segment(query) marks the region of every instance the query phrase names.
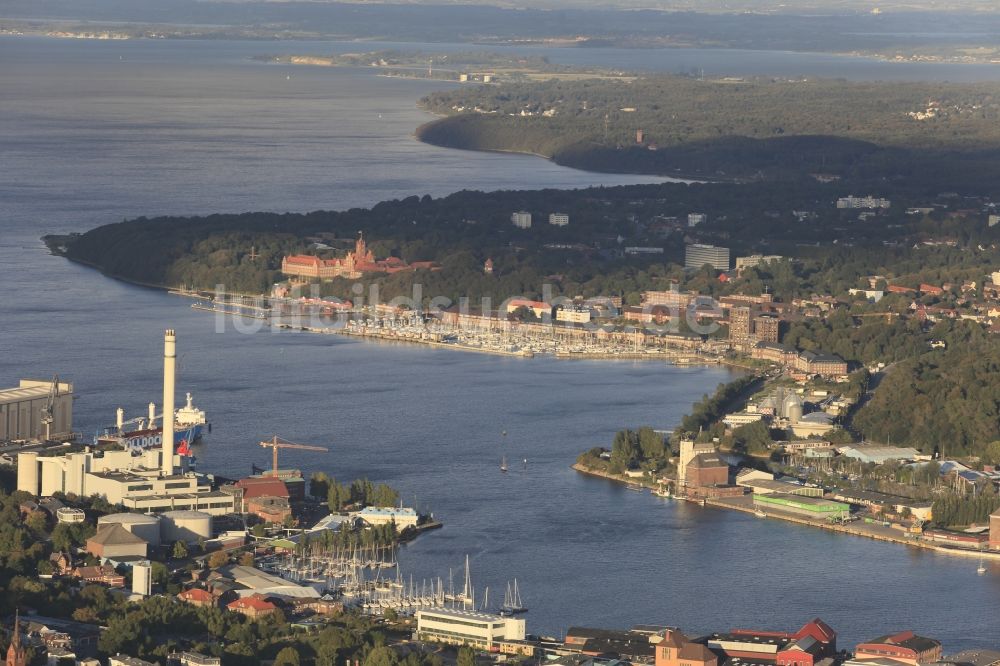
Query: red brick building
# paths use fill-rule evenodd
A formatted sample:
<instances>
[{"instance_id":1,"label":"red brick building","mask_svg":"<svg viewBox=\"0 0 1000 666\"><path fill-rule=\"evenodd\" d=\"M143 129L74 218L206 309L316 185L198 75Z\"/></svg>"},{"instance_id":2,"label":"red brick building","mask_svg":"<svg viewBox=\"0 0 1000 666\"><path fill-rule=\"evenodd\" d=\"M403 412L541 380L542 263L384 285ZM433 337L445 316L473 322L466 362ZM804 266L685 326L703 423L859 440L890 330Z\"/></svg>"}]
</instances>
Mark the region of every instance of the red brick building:
<instances>
[{"instance_id":1,"label":"red brick building","mask_svg":"<svg viewBox=\"0 0 1000 666\"><path fill-rule=\"evenodd\" d=\"M125 587L125 577L117 573L114 568L109 565L97 565L95 566L85 566L79 567L73 570L73 577L78 578L84 582L105 585L112 587Z\"/></svg>"},{"instance_id":2,"label":"red brick building","mask_svg":"<svg viewBox=\"0 0 1000 666\"><path fill-rule=\"evenodd\" d=\"M729 466L718 454L714 453L701 453L695 456L686 466L686 485L697 487L720 486L729 484Z\"/></svg>"},{"instance_id":3,"label":"red brick building","mask_svg":"<svg viewBox=\"0 0 1000 666\"><path fill-rule=\"evenodd\" d=\"M280 497L286 499L290 499L290 492L285 483L281 479L270 476L263 476L259 477L249 477L238 481L233 485L242 490L244 506L248 500L264 497Z\"/></svg>"},{"instance_id":4,"label":"red brick building","mask_svg":"<svg viewBox=\"0 0 1000 666\"><path fill-rule=\"evenodd\" d=\"M780 649L777 654L776 661L777 666L813 666L821 659L835 655L836 651L836 632L820 619L816 618L805 625L791 637L790 642Z\"/></svg>"},{"instance_id":5,"label":"red brick building","mask_svg":"<svg viewBox=\"0 0 1000 666\"><path fill-rule=\"evenodd\" d=\"M357 279L365 273L393 273L421 269L435 270L439 268L434 262L415 262L408 264L396 256L376 261L374 254L368 249L363 236L359 235L354 250L342 258L324 259L310 255L288 255L282 259L282 273L289 276L318 279L332 279L338 277Z\"/></svg>"},{"instance_id":6,"label":"red brick building","mask_svg":"<svg viewBox=\"0 0 1000 666\"><path fill-rule=\"evenodd\" d=\"M939 661L942 656L942 650L941 643L934 639L919 636L910 631L904 631L895 634L883 636L857 646L855 652L855 661L874 660L888 658L915 666L922 663L929 663Z\"/></svg>"}]
</instances>

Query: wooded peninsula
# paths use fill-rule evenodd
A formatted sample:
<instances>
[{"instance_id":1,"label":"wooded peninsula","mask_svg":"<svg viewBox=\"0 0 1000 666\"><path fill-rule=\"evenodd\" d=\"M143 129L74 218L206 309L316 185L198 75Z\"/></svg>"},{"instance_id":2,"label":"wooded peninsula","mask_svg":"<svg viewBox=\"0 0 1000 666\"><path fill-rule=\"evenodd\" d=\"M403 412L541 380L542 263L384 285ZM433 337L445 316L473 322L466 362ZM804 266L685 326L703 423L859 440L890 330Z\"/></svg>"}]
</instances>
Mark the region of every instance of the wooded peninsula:
<instances>
[{"instance_id":1,"label":"wooded peninsula","mask_svg":"<svg viewBox=\"0 0 1000 666\"><path fill-rule=\"evenodd\" d=\"M543 155L560 164L588 170L747 181L785 179L818 173L865 180L890 179L937 190L990 185L1000 174L1000 85L862 82L804 79L702 79L694 76L666 75L624 80L597 80L514 82L499 86L464 87L429 95L420 102L425 109L446 117L420 127L417 137L432 144L462 149L515 151Z\"/></svg>"}]
</instances>

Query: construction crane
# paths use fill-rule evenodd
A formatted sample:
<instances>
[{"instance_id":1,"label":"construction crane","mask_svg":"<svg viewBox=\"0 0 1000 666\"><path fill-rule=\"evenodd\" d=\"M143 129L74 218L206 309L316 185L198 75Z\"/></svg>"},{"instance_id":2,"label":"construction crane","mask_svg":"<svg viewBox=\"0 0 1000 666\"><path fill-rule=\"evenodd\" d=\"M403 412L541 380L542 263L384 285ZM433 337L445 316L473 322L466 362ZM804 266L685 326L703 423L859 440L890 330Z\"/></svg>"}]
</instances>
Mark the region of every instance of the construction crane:
<instances>
[{"instance_id":1,"label":"construction crane","mask_svg":"<svg viewBox=\"0 0 1000 666\"><path fill-rule=\"evenodd\" d=\"M277 477L279 468L278 463L278 453L279 449L289 449L326 452L330 450L326 447L299 444L287 441L275 435L270 441L262 441L258 443L262 447L272 449L272 476Z\"/></svg>"},{"instance_id":2,"label":"construction crane","mask_svg":"<svg viewBox=\"0 0 1000 666\"><path fill-rule=\"evenodd\" d=\"M54 419L55 400L59 397L59 379L58 375L54 375L45 406L41 409L41 424L43 425L45 433L45 441L49 441L51 437L51 430Z\"/></svg>"}]
</instances>

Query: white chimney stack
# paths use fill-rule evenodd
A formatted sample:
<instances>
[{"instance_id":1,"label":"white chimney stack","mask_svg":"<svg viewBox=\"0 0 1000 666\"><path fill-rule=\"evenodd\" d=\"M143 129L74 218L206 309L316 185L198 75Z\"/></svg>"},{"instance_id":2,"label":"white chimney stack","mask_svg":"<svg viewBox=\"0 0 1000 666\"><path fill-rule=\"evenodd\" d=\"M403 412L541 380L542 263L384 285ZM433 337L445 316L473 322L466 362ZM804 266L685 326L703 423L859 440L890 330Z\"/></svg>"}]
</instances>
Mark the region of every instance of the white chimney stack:
<instances>
[{"instance_id":1,"label":"white chimney stack","mask_svg":"<svg viewBox=\"0 0 1000 666\"><path fill-rule=\"evenodd\" d=\"M118 407L116 413L116 422L117 428L120 432L123 428L124 422L124 408Z\"/></svg>"},{"instance_id":2,"label":"white chimney stack","mask_svg":"<svg viewBox=\"0 0 1000 666\"><path fill-rule=\"evenodd\" d=\"M149 423L148 427L151 428L155 427L155 421L156 417L155 412L155 402L150 402L148 406L148 417Z\"/></svg>"},{"instance_id":3,"label":"white chimney stack","mask_svg":"<svg viewBox=\"0 0 1000 666\"><path fill-rule=\"evenodd\" d=\"M173 475L174 439L175 385L176 355L176 335L174 329L169 329L165 332L164 345L164 370L163 385L162 454L161 467L163 475Z\"/></svg>"}]
</instances>

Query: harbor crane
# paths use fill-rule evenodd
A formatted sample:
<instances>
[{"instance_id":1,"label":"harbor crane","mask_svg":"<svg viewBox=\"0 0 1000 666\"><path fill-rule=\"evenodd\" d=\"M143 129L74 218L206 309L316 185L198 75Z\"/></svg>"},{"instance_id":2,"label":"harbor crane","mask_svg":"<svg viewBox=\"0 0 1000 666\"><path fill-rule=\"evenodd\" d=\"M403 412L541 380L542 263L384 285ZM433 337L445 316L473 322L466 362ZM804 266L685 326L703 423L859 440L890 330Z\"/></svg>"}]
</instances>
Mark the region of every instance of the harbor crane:
<instances>
[{"instance_id":1,"label":"harbor crane","mask_svg":"<svg viewBox=\"0 0 1000 666\"><path fill-rule=\"evenodd\" d=\"M52 382L45 406L41 409L41 422L44 428L44 433L45 441L51 440L51 431L54 420L54 412L56 399L60 396L59 387L59 378L57 374L53 376Z\"/></svg>"},{"instance_id":2,"label":"harbor crane","mask_svg":"<svg viewBox=\"0 0 1000 666\"><path fill-rule=\"evenodd\" d=\"M326 452L330 450L326 447L299 444L285 440L275 435L271 440L258 442L262 448L272 448L272 476L277 477L279 468L278 463L278 453L279 449L289 449Z\"/></svg>"}]
</instances>

